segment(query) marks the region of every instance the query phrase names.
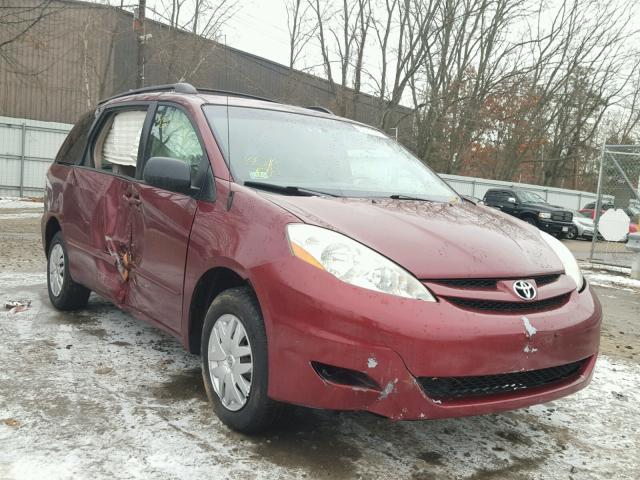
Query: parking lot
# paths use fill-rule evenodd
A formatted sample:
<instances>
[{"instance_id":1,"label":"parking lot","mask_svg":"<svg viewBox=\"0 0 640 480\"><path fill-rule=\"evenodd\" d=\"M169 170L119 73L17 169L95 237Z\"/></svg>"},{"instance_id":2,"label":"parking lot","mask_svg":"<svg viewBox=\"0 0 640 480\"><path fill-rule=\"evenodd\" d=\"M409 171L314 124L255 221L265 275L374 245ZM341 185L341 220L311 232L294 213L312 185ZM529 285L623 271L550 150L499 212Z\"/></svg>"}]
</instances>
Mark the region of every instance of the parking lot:
<instances>
[{"instance_id":1,"label":"parking lot","mask_svg":"<svg viewBox=\"0 0 640 480\"><path fill-rule=\"evenodd\" d=\"M0 310L0 479L137 478L277 479L282 478L543 479L640 478L640 366L640 287L610 272L586 270L602 301L605 313L600 356L593 382L587 389L558 401L504 414L458 419L418 422L393 422L364 413L337 413L297 409L279 431L253 438L235 434L222 425L211 411L202 386L198 357L184 352L178 341L118 310L94 295L87 309L73 313L59 313L50 306L47 296L44 258L39 237L40 204L6 202L0 205L0 301L31 301L29 309L18 314ZM581 242L568 246L579 249Z\"/></svg>"}]
</instances>

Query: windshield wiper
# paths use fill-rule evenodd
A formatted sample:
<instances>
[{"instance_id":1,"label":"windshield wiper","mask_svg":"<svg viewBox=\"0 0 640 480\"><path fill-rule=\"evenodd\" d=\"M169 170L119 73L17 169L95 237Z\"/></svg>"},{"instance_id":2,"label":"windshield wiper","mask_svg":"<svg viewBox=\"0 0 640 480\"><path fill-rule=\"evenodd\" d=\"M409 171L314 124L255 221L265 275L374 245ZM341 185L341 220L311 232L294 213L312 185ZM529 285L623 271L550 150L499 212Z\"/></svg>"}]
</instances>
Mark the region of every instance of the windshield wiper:
<instances>
[{"instance_id":1,"label":"windshield wiper","mask_svg":"<svg viewBox=\"0 0 640 480\"><path fill-rule=\"evenodd\" d=\"M265 182L249 181L245 181L244 185L248 187L292 195L309 196L316 196L320 195L325 196L339 197L339 195L317 190L294 186L286 186Z\"/></svg>"},{"instance_id":2,"label":"windshield wiper","mask_svg":"<svg viewBox=\"0 0 640 480\"><path fill-rule=\"evenodd\" d=\"M416 201L433 202L433 200L417 197L399 194L394 194L389 196L389 198L399 200L412 200Z\"/></svg>"}]
</instances>

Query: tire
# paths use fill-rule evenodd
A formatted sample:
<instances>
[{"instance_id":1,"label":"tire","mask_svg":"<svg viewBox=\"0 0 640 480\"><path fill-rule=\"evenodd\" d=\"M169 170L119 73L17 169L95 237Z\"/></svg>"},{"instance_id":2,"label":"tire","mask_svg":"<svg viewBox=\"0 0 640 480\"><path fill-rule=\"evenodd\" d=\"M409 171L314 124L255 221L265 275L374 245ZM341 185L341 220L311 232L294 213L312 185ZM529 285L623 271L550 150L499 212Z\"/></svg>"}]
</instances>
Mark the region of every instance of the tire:
<instances>
[{"instance_id":1,"label":"tire","mask_svg":"<svg viewBox=\"0 0 640 480\"><path fill-rule=\"evenodd\" d=\"M526 216L527 217L523 217L522 220L536 227L538 227L536 219L534 217Z\"/></svg>"},{"instance_id":2,"label":"tire","mask_svg":"<svg viewBox=\"0 0 640 480\"><path fill-rule=\"evenodd\" d=\"M204 323L201 344L202 371L206 392L216 414L223 423L233 430L243 433L256 433L267 429L275 424L280 418L284 409L283 405L268 398L268 347L264 324L258 302L250 287L239 287L224 291L215 298L207 312ZM228 343L225 343L225 332L229 332ZM245 371L250 361L251 371Z\"/></svg>"},{"instance_id":3,"label":"tire","mask_svg":"<svg viewBox=\"0 0 640 480\"><path fill-rule=\"evenodd\" d=\"M564 238L569 240L573 240L577 238L578 236L578 232L576 227L570 227L568 231L564 234Z\"/></svg>"},{"instance_id":4,"label":"tire","mask_svg":"<svg viewBox=\"0 0 640 480\"><path fill-rule=\"evenodd\" d=\"M52 239L47 256L47 283L49 298L52 304L56 309L66 311L80 309L86 306L90 294L90 290L74 281L69 272L69 268L68 255L62 232L57 232Z\"/></svg>"}]
</instances>

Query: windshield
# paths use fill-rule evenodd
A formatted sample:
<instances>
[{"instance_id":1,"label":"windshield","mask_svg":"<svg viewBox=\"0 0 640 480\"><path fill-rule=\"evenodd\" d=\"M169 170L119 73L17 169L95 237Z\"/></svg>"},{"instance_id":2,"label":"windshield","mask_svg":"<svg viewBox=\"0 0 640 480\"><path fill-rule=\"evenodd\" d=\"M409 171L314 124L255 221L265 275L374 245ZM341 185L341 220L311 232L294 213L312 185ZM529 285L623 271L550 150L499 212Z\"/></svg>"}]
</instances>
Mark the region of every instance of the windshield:
<instances>
[{"instance_id":1,"label":"windshield","mask_svg":"<svg viewBox=\"0 0 640 480\"><path fill-rule=\"evenodd\" d=\"M286 112L240 107L229 107L222 105L204 105L204 111L237 183L260 182L281 186L305 188L341 196L360 197L375 197L396 195L440 201L452 201L458 198L454 191L434 173L400 145L374 129L342 121Z\"/></svg>"},{"instance_id":2,"label":"windshield","mask_svg":"<svg viewBox=\"0 0 640 480\"><path fill-rule=\"evenodd\" d=\"M524 191L520 190L516 192L520 201L524 203L546 203L546 200L537 194L532 192Z\"/></svg>"}]
</instances>

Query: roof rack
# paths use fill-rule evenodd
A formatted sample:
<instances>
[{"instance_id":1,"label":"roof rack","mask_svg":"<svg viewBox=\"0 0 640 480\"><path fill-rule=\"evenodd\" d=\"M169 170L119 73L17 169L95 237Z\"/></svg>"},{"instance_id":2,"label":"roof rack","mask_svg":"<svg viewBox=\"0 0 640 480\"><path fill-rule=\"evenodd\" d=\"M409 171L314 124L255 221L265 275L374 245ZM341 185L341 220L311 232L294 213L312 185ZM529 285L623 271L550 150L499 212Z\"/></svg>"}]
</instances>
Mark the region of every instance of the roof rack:
<instances>
[{"instance_id":1,"label":"roof rack","mask_svg":"<svg viewBox=\"0 0 640 480\"><path fill-rule=\"evenodd\" d=\"M207 88L197 88L190 84L185 82L178 82L180 83L158 85L129 90L104 99L98 102L99 105L118 98L136 94L156 92L171 91L176 93L191 94L205 93L246 98L268 102L277 103L275 100L249 94L219 89ZM335 115L332 111L325 107L319 106L308 106L304 108L332 115Z\"/></svg>"},{"instance_id":2,"label":"roof rack","mask_svg":"<svg viewBox=\"0 0 640 480\"><path fill-rule=\"evenodd\" d=\"M272 103L278 103L274 100L263 97L242 93L231 91L218 89L206 88L197 88L197 93L203 93L218 94L226 96L232 96L252 99L264 101Z\"/></svg>"},{"instance_id":3,"label":"roof rack","mask_svg":"<svg viewBox=\"0 0 640 480\"><path fill-rule=\"evenodd\" d=\"M100 101L99 104L107 102L114 99L130 95L151 92L173 91L176 93L197 94L199 92L190 83L176 83L174 84L169 84L150 86L136 89L132 89L118 94Z\"/></svg>"},{"instance_id":4,"label":"roof rack","mask_svg":"<svg viewBox=\"0 0 640 480\"><path fill-rule=\"evenodd\" d=\"M137 89L133 89L123 92L100 101L99 104L102 104L111 100L125 96L143 93L171 91L178 93L189 94L208 93L247 98L269 102L275 102L274 100L254 95L225 90L206 88L197 88L188 83L181 82L179 83L169 84L150 86Z\"/></svg>"},{"instance_id":5,"label":"roof rack","mask_svg":"<svg viewBox=\"0 0 640 480\"><path fill-rule=\"evenodd\" d=\"M332 115L335 115L332 111L325 107L319 106L306 106L308 107L304 107L304 108L325 113Z\"/></svg>"}]
</instances>

